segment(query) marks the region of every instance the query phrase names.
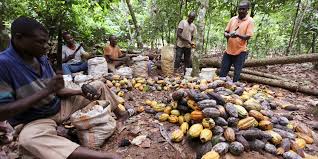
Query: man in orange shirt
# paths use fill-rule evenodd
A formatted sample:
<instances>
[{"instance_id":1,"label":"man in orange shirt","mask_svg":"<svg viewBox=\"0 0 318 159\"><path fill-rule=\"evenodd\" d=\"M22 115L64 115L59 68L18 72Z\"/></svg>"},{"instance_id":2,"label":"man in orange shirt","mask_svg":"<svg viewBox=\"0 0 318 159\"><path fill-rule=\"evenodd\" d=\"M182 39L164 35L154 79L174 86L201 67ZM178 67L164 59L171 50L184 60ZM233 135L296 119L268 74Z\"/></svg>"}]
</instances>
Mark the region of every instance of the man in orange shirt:
<instances>
[{"instance_id":1,"label":"man in orange shirt","mask_svg":"<svg viewBox=\"0 0 318 159\"><path fill-rule=\"evenodd\" d=\"M113 35L109 37L110 44L104 48L104 56L107 61L108 65L108 69L112 71L113 72L115 72L115 69L120 66L128 63L129 57L126 57L125 54L122 53L120 49L117 45L117 40L116 36Z\"/></svg>"},{"instance_id":2,"label":"man in orange shirt","mask_svg":"<svg viewBox=\"0 0 318 159\"><path fill-rule=\"evenodd\" d=\"M248 11L250 7L250 2L246 1L244 1L239 4L238 15L239 16L232 17L225 30L224 36L227 38L227 48L224 55L223 56L220 74L220 77L225 77L227 76L229 71L232 64L234 65L234 73L233 82L237 82L240 78L240 73L243 67L244 62L248 55L247 48L248 40L252 37L254 28L254 22L252 18L248 15Z\"/></svg>"}]
</instances>

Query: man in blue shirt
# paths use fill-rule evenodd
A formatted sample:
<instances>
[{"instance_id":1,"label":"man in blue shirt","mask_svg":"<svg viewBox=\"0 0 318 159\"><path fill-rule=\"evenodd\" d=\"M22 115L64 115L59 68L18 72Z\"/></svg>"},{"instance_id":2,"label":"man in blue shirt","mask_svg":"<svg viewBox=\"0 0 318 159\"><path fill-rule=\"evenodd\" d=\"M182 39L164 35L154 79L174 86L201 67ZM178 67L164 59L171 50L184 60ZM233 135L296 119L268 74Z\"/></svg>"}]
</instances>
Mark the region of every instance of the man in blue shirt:
<instances>
[{"instance_id":1,"label":"man in blue shirt","mask_svg":"<svg viewBox=\"0 0 318 159\"><path fill-rule=\"evenodd\" d=\"M80 146L63 137L58 136L56 131L57 123L61 123L67 119L72 113L88 104L92 100L98 99L89 93L85 94L80 90L75 90L64 88L64 80L61 72L55 74L45 55L48 49L48 32L40 23L33 19L25 17L20 17L12 23L11 30L12 37L10 47L0 54L0 121L8 120L12 126L23 125L23 128L19 135L19 144L26 150L38 158L53 159L78 159L121 158L115 154L98 152ZM106 99L111 92L102 82L95 82L94 87L102 92L103 98ZM111 104L117 106L116 98L109 99ZM114 108L114 113L118 115L118 108Z\"/></svg>"}]
</instances>

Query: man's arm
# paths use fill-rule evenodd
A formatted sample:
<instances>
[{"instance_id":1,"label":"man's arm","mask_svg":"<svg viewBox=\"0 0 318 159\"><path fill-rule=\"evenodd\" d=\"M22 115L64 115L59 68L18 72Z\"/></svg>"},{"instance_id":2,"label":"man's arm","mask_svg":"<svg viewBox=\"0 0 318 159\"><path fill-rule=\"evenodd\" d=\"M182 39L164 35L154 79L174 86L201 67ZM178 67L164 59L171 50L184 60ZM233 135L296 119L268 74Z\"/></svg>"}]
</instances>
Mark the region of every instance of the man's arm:
<instances>
[{"instance_id":1,"label":"man's arm","mask_svg":"<svg viewBox=\"0 0 318 159\"><path fill-rule=\"evenodd\" d=\"M63 76L61 75L55 75L49 82L48 81L47 88L43 89L40 91L34 94L24 98L11 102L3 104L0 105L0 121L3 121L13 117L18 114L32 107L33 105L49 95L58 91L64 87L64 83Z\"/></svg>"},{"instance_id":2,"label":"man's arm","mask_svg":"<svg viewBox=\"0 0 318 159\"><path fill-rule=\"evenodd\" d=\"M178 27L177 33L177 37L184 41L188 42L190 45L192 42L186 39L182 36L183 29L179 28Z\"/></svg>"},{"instance_id":3,"label":"man's arm","mask_svg":"<svg viewBox=\"0 0 318 159\"><path fill-rule=\"evenodd\" d=\"M65 51L64 49L62 52L62 62L65 63L74 58L75 58L75 54L74 54L67 56L66 52Z\"/></svg>"},{"instance_id":4,"label":"man's arm","mask_svg":"<svg viewBox=\"0 0 318 159\"><path fill-rule=\"evenodd\" d=\"M18 114L23 112L30 108L36 103L46 97L51 94L49 90L48 89L44 89L30 96L13 102L5 104L1 104L0 107L0 121L3 121L13 117Z\"/></svg>"},{"instance_id":5,"label":"man's arm","mask_svg":"<svg viewBox=\"0 0 318 159\"><path fill-rule=\"evenodd\" d=\"M58 96L63 98L66 97L77 95L82 95L82 90L77 90L68 88L64 88L60 90L55 94Z\"/></svg>"},{"instance_id":6,"label":"man's arm","mask_svg":"<svg viewBox=\"0 0 318 159\"><path fill-rule=\"evenodd\" d=\"M251 37L252 36L244 35L235 34L234 36L238 37L243 40L249 40Z\"/></svg>"},{"instance_id":7,"label":"man's arm","mask_svg":"<svg viewBox=\"0 0 318 159\"><path fill-rule=\"evenodd\" d=\"M225 36L228 40L230 37L230 33L227 31L224 32L224 38Z\"/></svg>"}]
</instances>

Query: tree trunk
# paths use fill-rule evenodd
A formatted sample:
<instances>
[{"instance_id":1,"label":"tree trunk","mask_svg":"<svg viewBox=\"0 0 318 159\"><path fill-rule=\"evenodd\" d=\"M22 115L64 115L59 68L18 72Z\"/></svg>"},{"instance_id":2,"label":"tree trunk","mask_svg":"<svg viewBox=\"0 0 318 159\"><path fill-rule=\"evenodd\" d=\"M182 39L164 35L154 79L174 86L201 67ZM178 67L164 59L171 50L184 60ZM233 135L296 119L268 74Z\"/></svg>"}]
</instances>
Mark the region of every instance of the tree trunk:
<instances>
[{"instance_id":1,"label":"tree trunk","mask_svg":"<svg viewBox=\"0 0 318 159\"><path fill-rule=\"evenodd\" d=\"M314 53L316 49L316 44L317 32L315 32L313 33L312 46L312 53ZM314 69L317 69L318 71L318 61L313 63L314 67Z\"/></svg>"},{"instance_id":2,"label":"tree trunk","mask_svg":"<svg viewBox=\"0 0 318 159\"><path fill-rule=\"evenodd\" d=\"M4 24L1 20L0 23L0 51L1 51L5 50L8 46L9 44L9 40L10 42L9 38L8 34L7 34L4 32L5 28Z\"/></svg>"},{"instance_id":3,"label":"tree trunk","mask_svg":"<svg viewBox=\"0 0 318 159\"><path fill-rule=\"evenodd\" d=\"M183 18L182 12L183 6L183 1L185 0L180 0L180 7L179 14L180 18L179 20L180 22Z\"/></svg>"},{"instance_id":4,"label":"tree trunk","mask_svg":"<svg viewBox=\"0 0 318 159\"><path fill-rule=\"evenodd\" d=\"M312 46L312 53L315 53L316 46L316 42L317 34L316 32L313 32Z\"/></svg>"},{"instance_id":5,"label":"tree trunk","mask_svg":"<svg viewBox=\"0 0 318 159\"><path fill-rule=\"evenodd\" d=\"M254 59L248 60L244 63L244 67L255 67L271 65L282 64L301 63L311 62L315 62L318 61L318 54L316 53L314 54L307 54L299 55L284 57L267 58L263 59ZM206 67L210 66L215 67L220 67L221 64L220 60L216 59L202 59L201 61L202 67Z\"/></svg>"},{"instance_id":6,"label":"tree trunk","mask_svg":"<svg viewBox=\"0 0 318 159\"><path fill-rule=\"evenodd\" d=\"M256 14L255 9L256 2L254 1L255 0L251 1L251 17L253 18L255 15Z\"/></svg>"},{"instance_id":7,"label":"tree trunk","mask_svg":"<svg viewBox=\"0 0 318 159\"><path fill-rule=\"evenodd\" d=\"M200 7L198 15L198 21L199 23L197 29L196 41L197 41L196 45L196 49L194 51L192 58L192 71L191 76L198 76L200 71L200 60L199 62L202 53L204 52L204 44L205 26L205 18L206 12L208 8L209 2L209 0L198 0L196 1L200 3Z\"/></svg>"},{"instance_id":8,"label":"tree trunk","mask_svg":"<svg viewBox=\"0 0 318 159\"><path fill-rule=\"evenodd\" d=\"M284 55L288 55L290 52L290 50L293 44L294 36L295 27L298 15L299 10L300 8L301 0L299 0L298 3L296 14L294 19L293 28L292 26L292 31L288 46L286 50L286 54Z\"/></svg>"},{"instance_id":9,"label":"tree trunk","mask_svg":"<svg viewBox=\"0 0 318 159\"><path fill-rule=\"evenodd\" d=\"M140 26L138 25L136 17L132 6L130 2L130 0L126 0L126 3L127 5L131 16L135 27L137 40L137 44L138 48L142 48L143 46L142 39L140 33Z\"/></svg>"},{"instance_id":10,"label":"tree trunk","mask_svg":"<svg viewBox=\"0 0 318 159\"><path fill-rule=\"evenodd\" d=\"M209 40L210 30L211 28L210 23L208 23L208 29L206 39L205 45L205 49L204 53L207 54L208 46L209 42L210 44ZM208 21L210 22L212 20Z\"/></svg>"},{"instance_id":11,"label":"tree trunk","mask_svg":"<svg viewBox=\"0 0 318 159\"><path fill-rule=\"evenodd\" d=\"M263 77L274 79L281 80L288 80L287 78L283 77L282 77L268 73L261 72L248 69L242 69L242 73L244 73L258 76ZM234 69L232 69L230 70L234 71Z\"/></svg>"},{"instance_id":12,"label":"tree trunk","mask_svg":"<svg viewBox=\"0 0 318 159\"><path fill-rule=\"evenodd\" d=\"M296 26L297 26L295 29L295 33L294 38L294 40L296 36L298 41L298 47L297 45L298 49L298 52L300 52L301 48L300 35L298 34L303 20L306 13L306 11L309 5L309 4L308 0L305 5L305 8L303 10L302 14L301 14Z\"/></svg>"},{"instance_id":13,"label":"tree trunk","mask_svg":"<svg viewBox=\"0 0 318 159\"><path fill-rule=\"evenodd\" d=\"M254 82L271 86L273 86L286 89L292 91L299 92L311 95L313 95L317 96L318 94L318 89L313 86L303 86L293 81L285 81L281 80L273 79L251 75L243 73L241 73L241 79L250 82ZM232 76L233 76L233 72L230 72L229 75Z\"/></svg>"}]
</instances>

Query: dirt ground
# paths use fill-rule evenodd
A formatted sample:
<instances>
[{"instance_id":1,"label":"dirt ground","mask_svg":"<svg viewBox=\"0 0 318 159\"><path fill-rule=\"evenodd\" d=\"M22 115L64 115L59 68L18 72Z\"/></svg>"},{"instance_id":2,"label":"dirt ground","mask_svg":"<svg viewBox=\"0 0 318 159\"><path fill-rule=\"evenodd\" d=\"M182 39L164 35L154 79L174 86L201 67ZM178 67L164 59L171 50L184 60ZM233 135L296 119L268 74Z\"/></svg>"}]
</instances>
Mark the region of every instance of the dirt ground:
<instances>
[{"instance_id":1,"label":"dirt ground","mask_svg":"<svg viewBox=\"0 0 318 159\"><path fill-rule=\"evenodd\" d=\"M159 129L160 125L159 121L155 119L155 114L154 114L144 112L130 117L126 122L123 128L116 131L110 138L106 140L104 145L99 151L115 152L121 154L126 159L182 159L180 158L192 159L196 159L196 149L198 145L194 144L192 141L185 140L181 143L172 143L176 148L170 145L162 136ZM277 97L281 97L290 102L300 107L300 110L292 112L284 110L276 110L275 113L282 114L290 114L293 118L294 121L299 121L305 123L310 127L314 127L318 122L318 113L315 117L313 113L318 112L315 108L309 104L309 100L318 100L318 97L309 96L299 93L291 92L280 88L268 87L275 92ZM258 68L253 68L256 70L271 73L302 82L305 84L312 84L318 86L318 70L312 70L312 64L294 64L292 65L273 66ZM147 99L164 102L168 102L169 97L172 92L160 91L148 93L144 93L137 90L134 90L126 95L126 104L130 107L136 108L143 105L143 102ZM256 152L245 152L239 157L228 154L221 158L225 159L276 159L280 158L264 152ZM140 135L146 135L147 137L145 141L139 146L132 145L124 146L120 146L123 140L131 140ZM318 145L316 140L315 144L308 146L305 150L306 153L313 155L318 155ZM162 124L166 131L169 133L178 127L176 125L165 122ZM4 147L6 152L11 152L16 151L16 143L14 143L9 146ZM15 153L11 153L13 159L18 157ZM314 130L317 134L318 131Z\"/></svg>"},{"instance_id":2,"label":"dirt ground","mask_svg":"<svg viewBox=\"0 0 318 159\"><path fill-rule=\"evenodd\" d=\"M120 153L124 158L129 159L177 159L182 158L181 153L185 154L188 159L196 158L196 152L186 140L181 143L175 143L173 144L180 148L180 152L174 149L160 134L158 122L155 118L155 115L144 112L132 117L128 120L123 131L119 132L118 131L107 141L102 149L108 151ZM317 97L309 96L299 93L291 92L280 88L268 87L277 94L277 97L282 97L286 100L300 107L300 110L292 112L284 110L276 110L275 113L280 114L289 114L294 117L294 121L300 121L307 124L310 128L317 124L318 117L313 115L314 109L309 103L309 100L318 100ZM264 67L255 69L264 72L273 73L294 80L301 81L305 84L313 84L318 86L318 70L312 70L311 64L294 64L292 65L276 66ZM136 90L128 94L134 98L126 103L137 108L137 107L143 105L142 102L147 99L161 101L165 101L171 92L162 92L142 93ZM238 157L227 154L221 158L228 159L273 159L280 158L264 152L256 152L246 152ZM147 135L147 143L141 147L133 145L123 147L119 147L121 140L126 139L131 140L140 134ZM317 143L310 146L305 149L306 153L314 155L318 155L318 147ZM167 131L170 132L176 128L176 126L165 121L163 124ZM314 130L317 134L318 131Z\"/></svg>"}]
</instances>

